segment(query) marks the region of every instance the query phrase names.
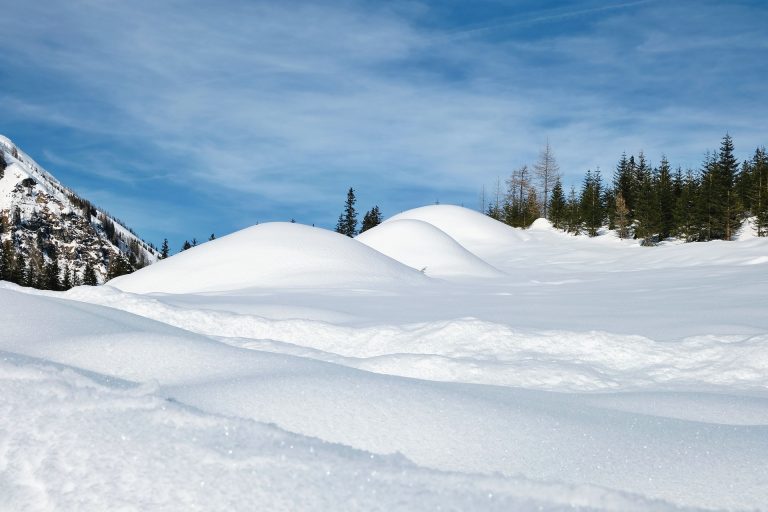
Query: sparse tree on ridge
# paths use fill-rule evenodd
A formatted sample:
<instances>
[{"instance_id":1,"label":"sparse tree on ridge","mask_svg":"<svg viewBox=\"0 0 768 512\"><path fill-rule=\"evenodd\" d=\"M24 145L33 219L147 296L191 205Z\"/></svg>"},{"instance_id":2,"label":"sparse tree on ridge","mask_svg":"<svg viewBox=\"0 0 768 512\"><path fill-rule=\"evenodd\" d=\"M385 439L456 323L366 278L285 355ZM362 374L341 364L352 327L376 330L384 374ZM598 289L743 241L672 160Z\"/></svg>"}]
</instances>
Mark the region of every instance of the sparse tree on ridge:
<instances>
[{"instance_id":1,"label":"sparse tree on ridge","mask_svg":"<svg viewBox=\"0 0 768 512\"><path fill-rule=\"evenodd\" d=\"M548 140L546 146L541 150L538 161L534 166L535 174L542 192L542 196L541 209L543 217L549 219L549 195L552 188L559 177L559 167L556 161L551 147Z\"/></svg>"},{"instance_id":2,"label":"sparse tree on ridge","mask_svg":"<svg viewBox=\"0 0 768 512\"><path fill-rule=\"evenodd\" d=\"M160 259L167 259L169 256L169 246L167 238L164 238L163 243L161 247Z\"/></svg>"},{"instance_id":3,"label":"sparse tree on ridge","mask_svg":"<svg viewBox=\"0 0 768 512\"><path fill-rule=\"evenodd\" d=\"M185 240L181 250L184 251L185 251L192 248L192 244L187 240Z\"/></svg>"},{"instance_id":4,"label":"sparse tree on ridge","mask_svg":"<svg viewBox=\"0 0 768 512\"><path fill-rule=\"evenodd\" d=\"M357 213L355 207L356 200L353 188L350 187L347 194L344 211L339 217L336 228L336 232L353 238L357 233Z\"/></svg>"}]
</instances>

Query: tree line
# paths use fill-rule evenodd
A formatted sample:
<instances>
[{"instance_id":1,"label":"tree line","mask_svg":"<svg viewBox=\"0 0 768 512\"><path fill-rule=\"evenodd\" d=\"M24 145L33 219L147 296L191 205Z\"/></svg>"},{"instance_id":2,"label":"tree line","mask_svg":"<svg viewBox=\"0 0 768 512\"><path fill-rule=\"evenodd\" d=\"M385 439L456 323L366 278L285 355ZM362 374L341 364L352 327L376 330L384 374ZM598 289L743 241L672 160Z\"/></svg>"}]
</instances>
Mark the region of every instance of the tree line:
<instances>
[{"instance_id":1,"label":"tree line","mask_svg":"<svg viewBox=\"0 0 768 512\"><path fill-rule=\"evenodd\" d=\"M636 156L623 154L609 180L604 180L600 171L587 171L578 190L575 185L565 194L560 173L548 143L531 173L526 165L514 171L508 179L506 192L502 193L498 182L495 197L484 209L489 216L515 227L526 227L538 217L545 217L557 228L572 233L584 233L595 237L603 226L616 231L619 237L640 239L644 245L651 245L673 236L686 241L731 240L746 219L752 218L758 236L768 236L768 156L764 147L758 147L751 158L739 163L734 154L734 142L727 133L723 138L719 150L707 154L699 170L672 168L665 156L656 167L651 165L642 151Z\"/></svg>"}]
</instances>

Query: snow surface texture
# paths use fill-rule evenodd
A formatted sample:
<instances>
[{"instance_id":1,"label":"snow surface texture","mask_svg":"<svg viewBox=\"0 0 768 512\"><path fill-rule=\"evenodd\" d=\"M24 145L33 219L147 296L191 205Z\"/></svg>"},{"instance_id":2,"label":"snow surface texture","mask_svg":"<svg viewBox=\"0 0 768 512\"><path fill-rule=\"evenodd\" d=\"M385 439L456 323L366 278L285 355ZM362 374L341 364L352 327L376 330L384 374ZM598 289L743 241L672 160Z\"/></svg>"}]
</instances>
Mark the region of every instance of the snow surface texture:
<instances>
[{"instance_id":1,"label":"snow surface texture","mask_svg":"<svg viewBox=\"0 0 768 512\"><path fill-rule=\"evenodd\" d=\"M241 509L258 502L268 509L495 510L663 510L673 507L760 509L768 504L768 322L764 297L768 278L768 241L744 236L734 243L670 244L648 249L607 235L593 239L568 236L539 221L528 231L513 229L460 207L433 206L402 213L355 240L292 224L263 225L205 244L99 288L81 287L65 293L37 292L0 284L1 349L6 355L0 369L4 393L0 445L0 493L22 508L43 510L132 507ZM495 278L476 270L498 269Z\"/></svg>"}]
</instances>

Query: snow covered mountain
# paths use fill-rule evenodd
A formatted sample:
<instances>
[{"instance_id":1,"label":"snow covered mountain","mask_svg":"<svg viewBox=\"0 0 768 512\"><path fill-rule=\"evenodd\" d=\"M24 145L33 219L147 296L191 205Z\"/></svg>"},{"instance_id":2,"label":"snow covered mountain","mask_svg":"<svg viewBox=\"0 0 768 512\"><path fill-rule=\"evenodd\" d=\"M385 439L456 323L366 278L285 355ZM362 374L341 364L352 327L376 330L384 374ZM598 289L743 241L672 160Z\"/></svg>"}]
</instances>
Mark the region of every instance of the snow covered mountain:
<instances>
[{"instance_id":1,"label":"snow covered mountain","mask_svg":"<svg viewBox=\"0 0 768 512\"><path fill-rule=\"evenodd\" d=\"M158 260L158 252L119 221L63 185L6 137L0 135L0 232L6 272L10 273L14 262L22 258L26 283L46 287L40 280L48 268L58 268L58 275L62 281L73 284L83 280L89 272L99 283L106 280L110 265L123 267L120 273L143 267Z\"/></svg>"}]
</instances>

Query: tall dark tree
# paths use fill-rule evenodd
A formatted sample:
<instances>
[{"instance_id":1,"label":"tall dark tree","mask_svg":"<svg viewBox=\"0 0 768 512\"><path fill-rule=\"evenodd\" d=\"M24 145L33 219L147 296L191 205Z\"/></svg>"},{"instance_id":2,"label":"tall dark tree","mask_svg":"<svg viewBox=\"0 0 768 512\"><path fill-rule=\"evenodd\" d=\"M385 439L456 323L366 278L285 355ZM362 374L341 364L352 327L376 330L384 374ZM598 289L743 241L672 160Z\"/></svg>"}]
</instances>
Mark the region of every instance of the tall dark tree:
<instances>
[{"instance_id":1,"label":"tall dark tree","mask_svg":"<svg viewBox=\"0 0 768 512\"><path fill-rule=\"evenodd\" d=\"M688 242L697 240L701 232L700 219L698 205L700 202L698 198L699 190L699 183L697 175L693 170L689 169L683 178L679 196L676 201L675 210L675 235L680 238Z\"/></svg>"},{"instance_id":2,"label":"tall dark tree","mask_svg":"<svg viewBox=\"0 0 768 512\"><path fill-rule=\"evenodd\" d=\"M162 246L161 245L160 259L167 259L169 256L169 246L167 238L164 238Z\"/></svg>"},{"instance_id":3,"label":"tall dark tree","mask_svg":"<svg viewBox=\"0 0 768 512\"><path fill-rule=\"evenodd\" d=\"M336 232L343 234L349 237L354 237L357 233L357 213L355 207L356 200L353 188L350 187L347 194L344 211L339 217L336 228Z\"/></svg>"},{"instance_id":4,"label":"tall dark tree","mask_svg":"<svg viewBox=\"0 0 768 512\"><path fill-rule=\"evenodd\" d=\"M58 291L62 289L62 286L60 272L60 267L56 259L53 259L44 265L42 279L38 282L38 286L43 289Z\"/></svg>"},{"instance_id":5,"label":"tall dark tree","mask_svg":"<svg viewBox=\"0 0 768 512\"><path fill-rule=\"evenodd\" d=\"M554 227L560 229L564 229L566 225L566 201L561 181L559 177L555 180L549 206L549 219Z\"/></svg>"},{"instance_id":6,"label":"tall dark tree","mask_svg":"<svg viewBox=\"0 0 768 512\"><path fill-rule=\"evenodd\" d=\"M719 175L720 185L723 194L722 201L722 207L721 220L723 235L723 239L730 241L740 226L740 208L738 196L735 186L739 171L739 164L734 154L734 147L733 142L729 134L725 134L721 144L717 166L717 170Z\"/></svg>"},{"instance_id":7,"label":"tall dark tree","mask_svg":"<svg viewBox=\"0 0 768 512\"><path fill-rule=\"evenodd\" d=\"M98 286L98 279L94 268L91 262L89 260L85 266L83 273L82 284L88 286Z\"/></svg>"},{"instance_id":8,"label":"tall dark tree","mask_svg":"<svg viewBox=\"0 0 768 512\"><path fill-rule=\"evenodd\" d=\"M675 193L673 185L673 179L670 166L666 156L662 156L661 162L659 166L655 171L656 198L658 202L658 216L657 214L659 236L662 240L670 237L674 231L675 227L675 220L674 216L675 204Z\"/></svg>"},{"instance_id":9,"label":"tall dark tree","mask_svg":"<svg viewBox=\"0 0 768 512\"><path fill-rule=\"evenodd\" d=\"M757 148L751 162L751 172L752 178L750 198L751 208L751 214L756 217L756 227L758 236L768 236L768 155L764 147Z\"/></svg>"},{"instance_id":10,"label":"tall dark tree","mask_svg":"<svg viewBox=\"0 0 768 512\"><path fill-rule=\"evenodd\" d=\"M360 231L361 233L366 231L378 225L383 221L382 216L380 211L377 205L376 205L364 215Z\"/></svg>"},{"instance_id":11,"label":"tall dark tree","mask_svg":"<svg viewBox=\"0 0 768 512\"><path fill-rule=\"evenodd\" d=\"M583 183L581 196L580 200L581 214L584 224L589 236L596 236L599 228L602 226L605 216L602 201L602 181L599 169L594 173L590 170L588 170Z\"/></svg>"},{"instance_id":12,"label":"tall dark tree","mask_svg":"<svg viewBox=\"0 0 768 512\"><path fill-rule=\"evenodd\" d=\"M131 273L133 270L129 263L122 254L117 253L112 256L107 272L106 280L110 280L117 277Z\"/></svg>"}]
</instances>

